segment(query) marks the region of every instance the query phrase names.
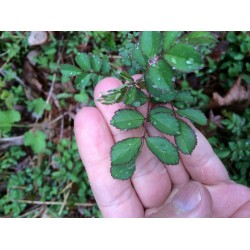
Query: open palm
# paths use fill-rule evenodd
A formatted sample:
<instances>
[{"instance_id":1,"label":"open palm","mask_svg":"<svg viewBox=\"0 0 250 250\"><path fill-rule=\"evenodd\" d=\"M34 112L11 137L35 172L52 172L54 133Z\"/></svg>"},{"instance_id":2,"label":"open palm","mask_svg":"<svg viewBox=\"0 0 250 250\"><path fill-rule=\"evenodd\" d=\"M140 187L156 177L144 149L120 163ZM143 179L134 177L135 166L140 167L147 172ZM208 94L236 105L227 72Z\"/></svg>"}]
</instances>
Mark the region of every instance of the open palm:
<instances>
[{"instance_id":1,"label":"open palm","mask_svg":"<svg viewBox=\"0 0 250 250\"><path fill-rule=\"evenodd\" d=\"M110 125L110 121L116 110L121 109L126 106L122 103L111 105L104 105L97 101L96 107L87 107L79 111L75 119L75 130L76 138L80 155L87 172L94 195L100 209L104 217L218 217L250 217L250 189L242 185L237 184L231 181L225 168L222 163L213 151L210 145L203 135L194 127L197 136L198 144L191 156L180 154L181 158L178 165L172 166L165 165L158 160L144 144L144 146L141 153L136 162L136 170L131 180L122 181L113 179L110 173L110 149L114 143L129 137L140 137L143 133L143 127L128 131L121 131ZM117 78L106 78L99 83L95 89L94 94L96 99L100 97L101 93L118 87L122 84ZM149 124L146 131L149 136L164 136L171 140L173 139L161 133ZM147 103L137 109L146 116Z\"/></svg>"}]
</instances>

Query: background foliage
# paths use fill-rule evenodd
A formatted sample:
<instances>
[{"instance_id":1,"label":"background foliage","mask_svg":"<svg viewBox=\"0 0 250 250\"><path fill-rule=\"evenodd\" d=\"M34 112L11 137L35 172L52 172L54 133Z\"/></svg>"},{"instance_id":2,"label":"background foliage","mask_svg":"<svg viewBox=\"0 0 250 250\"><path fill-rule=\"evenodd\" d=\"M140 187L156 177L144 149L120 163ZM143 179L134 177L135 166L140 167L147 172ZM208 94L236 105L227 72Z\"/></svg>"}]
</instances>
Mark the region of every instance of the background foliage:
<instances>
[{"instance_id":1,"label":"background foliage","mask_svg":"<svg viewBox=\"0 0 250 250\"><path fill-rule=\"evenodd\" d=\"M95 203L88 181L86 173L79 158L73 131L73 120L76 113L82 106L93 106L93 89L98 79L91 79L83 90L79 91L70 78L62 77L59 71L59 65L63 63L74 64L74 57L79 52L88 52L104 58L109 58L113 66L133 74L140 71L142 67L132 60L133 45L138 39L139 32L54 32L35 34L28 32L0 32L0 217L101 217L100 213ZM215 151L222 160L230 173L231 178L237 182L250 186L250 112L249 108L250 78L250 36L248 32L213 32L219 42L210 54L205 52L205 68L199 72L187 74L177 81L178 88L182 89L191 88L198 107L204 111L209 121L208 125L200 128L209 140Z\"/></svg>"}]
</instances>

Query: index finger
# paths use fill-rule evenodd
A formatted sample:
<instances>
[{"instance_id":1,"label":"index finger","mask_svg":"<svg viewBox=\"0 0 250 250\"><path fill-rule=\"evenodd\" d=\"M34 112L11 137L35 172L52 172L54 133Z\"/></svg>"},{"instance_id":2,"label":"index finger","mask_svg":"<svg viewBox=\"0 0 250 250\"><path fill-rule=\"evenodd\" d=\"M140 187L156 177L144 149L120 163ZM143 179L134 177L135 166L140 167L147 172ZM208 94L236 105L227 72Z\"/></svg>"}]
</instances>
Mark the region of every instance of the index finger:
<instances>
[{"instance_id":1,"label":"index finger","mask_svg":"<svg viewBox=\"0 0 250 250\"><path fill-rule=\"evenodd\" d=\"M88 176L95 198L102 213L106 217L144 217L144 209L130 181L131 180L122 181L116 180L111 177L110 170L110 157L109 153L111 146L115 143L105 121L98 109L92 107L88 107L79 111L75 118L74 127L79 153L87 172Z\"/></svg>"}]
</instances>

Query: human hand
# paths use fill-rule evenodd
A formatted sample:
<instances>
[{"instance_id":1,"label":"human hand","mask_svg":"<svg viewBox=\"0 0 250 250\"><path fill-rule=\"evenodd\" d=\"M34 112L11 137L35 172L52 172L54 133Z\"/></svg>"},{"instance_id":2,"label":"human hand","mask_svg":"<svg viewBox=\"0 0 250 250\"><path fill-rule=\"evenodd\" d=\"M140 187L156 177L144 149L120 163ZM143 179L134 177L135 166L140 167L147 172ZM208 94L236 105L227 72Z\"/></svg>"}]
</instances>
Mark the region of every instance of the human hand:
<instances>
[{"instance_id":1,"label":"human hand","mask_svg":"<svg viewBox=\"0 0 250 250\"><path fill-rule=\"evenodd\" d=\"M79 111L75 119L75 131L77 143L80 155L87 172L94 195L100 209L104 217L250 217L250 189L242 185L237 184L229 179L228 173L222 163L213 151L210 145L204 136L194 127L198 143L191 156L180 153L181 160L178 165L172 166L167 166L161 163L151 152L145 144L141 153L136 162L136 170L131 180L122 181L114 179L110 173L110 149L114 143L129 137L142 136L142 128L126 131L121 131L110 125L110 121L116 110L121 109L126 106L122 103L111 105L104 105L96 101L96 108L92 107L86 107ZM101 93L118 87L122 84L117 78L105 78L96 87L94 91L95 99L99 98ZM171 140L171 137L164 135L148 124L147 129L147 134L151 136L165 136ZM145 115L148 103L137 109Z\"/></svg>"}]
</instances>

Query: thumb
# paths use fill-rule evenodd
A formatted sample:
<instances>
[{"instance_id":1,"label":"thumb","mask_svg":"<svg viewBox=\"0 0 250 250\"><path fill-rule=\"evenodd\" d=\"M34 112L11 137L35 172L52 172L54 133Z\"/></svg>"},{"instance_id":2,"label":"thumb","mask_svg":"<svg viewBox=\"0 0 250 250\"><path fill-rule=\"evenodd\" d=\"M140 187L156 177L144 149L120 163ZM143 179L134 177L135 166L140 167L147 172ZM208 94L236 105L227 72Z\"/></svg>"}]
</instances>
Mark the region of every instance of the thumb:
<instances>
[{"instance_id":1,"label":"thumb","mask_svg":"<svg viewBox=\"0 0 250 250\"><path fill-rule=\"evenodd\" d=\"M173 193L162 208L155 213L148 217L173 218L177 218L175 217L183 218L187 217L191 218L200 217L210 217L212 210L212 199L210 194L206 188L201 184L197 182L192 181L176 190L173 190Z\"/></svg>"}]
</instances>

